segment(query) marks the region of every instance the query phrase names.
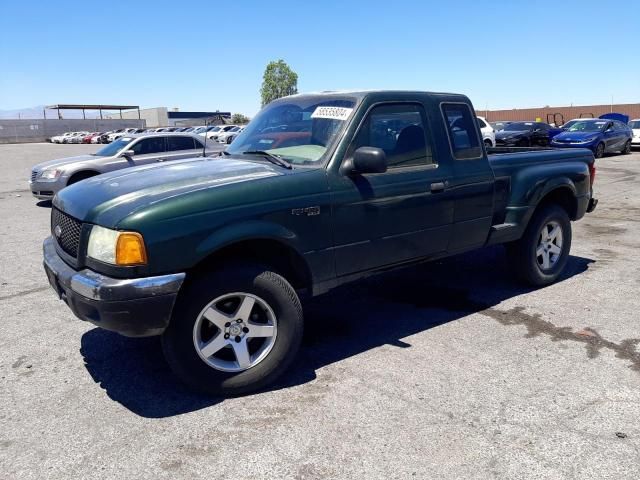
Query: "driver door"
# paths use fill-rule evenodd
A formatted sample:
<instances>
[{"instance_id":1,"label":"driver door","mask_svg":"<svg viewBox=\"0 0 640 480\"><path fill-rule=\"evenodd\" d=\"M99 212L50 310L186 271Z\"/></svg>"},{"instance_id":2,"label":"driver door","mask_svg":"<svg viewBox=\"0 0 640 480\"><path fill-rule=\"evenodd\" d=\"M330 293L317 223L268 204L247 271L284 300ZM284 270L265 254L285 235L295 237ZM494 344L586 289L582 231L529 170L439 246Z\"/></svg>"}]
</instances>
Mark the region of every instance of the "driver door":
<instances>
[{"instance_id":1,"label":"driver door","mask_svg":"<svg viewBox=\"0 0 640 480\"><path fill-rule=\"evenodd\" d=\"M446 251L453 222L453 198L445 186L450 179L450 165L438 165L432 149L431 136L423 106L416 103L384 103L372 107L346 152L343 162L351 157L356 149L363 146L380 148L385 152L388 168L386 172L373 174L342 173L332 174L329 180L332 199L336 271L341 276L374 269Z\"/></svg>"}]
</instances>

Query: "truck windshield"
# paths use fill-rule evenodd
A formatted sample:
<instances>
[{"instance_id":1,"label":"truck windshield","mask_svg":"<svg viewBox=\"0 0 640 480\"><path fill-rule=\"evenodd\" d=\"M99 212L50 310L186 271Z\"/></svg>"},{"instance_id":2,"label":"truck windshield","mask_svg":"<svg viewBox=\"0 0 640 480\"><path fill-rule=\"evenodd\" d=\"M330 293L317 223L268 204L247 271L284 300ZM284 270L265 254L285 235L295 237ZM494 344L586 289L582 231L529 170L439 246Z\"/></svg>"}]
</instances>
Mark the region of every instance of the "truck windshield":
<instances>
[{"instance_id":1,"label":"truck windshield","mask_svg":"<svg viewBox=\"0 0 640 480\"><path fill-rule=\"evenodd\" d=\"M92 155L99 156L111 156L115 155L126 146L134 139L130 137L121 137L106 146Z\"/></svg>"},{"instance_id":2,"label":"truck windshield","mask_svg":"<svg viewBox=\"0 0 640 480\"><path fill-rule=\"evenodd\" d=\"M351 115L355 105L355 99L348 97L320 96L316 95L291 96L274 102L262 110L236 138L226 151L231 154L239 154L250 151L267 151L284 159L294 165L321 165L326 159L326 154L331 151L334 144L339 137Z\"/></svg>"},{"instance_id":3,"label":"truck windshield","mask_svg":"<svg viewBox=\"0 0 640 480\"><path fill-rule=\"evenodd\" d=\"M566 131L573 132L592 132L603 131L608 123L607 121L578 121L569 127Z\"/></svg>"},{"instance_id":4,"label":"truck windshield","mask_svg":"<svg viewBox=\"0 0 640 480\"><path fill-rule=\"evenodd\" d=\"M533 122L518 122L514 123L511 123L502 128L506 131L528 131L532 130L533 126Z\"/></svg>"}]
</instances>

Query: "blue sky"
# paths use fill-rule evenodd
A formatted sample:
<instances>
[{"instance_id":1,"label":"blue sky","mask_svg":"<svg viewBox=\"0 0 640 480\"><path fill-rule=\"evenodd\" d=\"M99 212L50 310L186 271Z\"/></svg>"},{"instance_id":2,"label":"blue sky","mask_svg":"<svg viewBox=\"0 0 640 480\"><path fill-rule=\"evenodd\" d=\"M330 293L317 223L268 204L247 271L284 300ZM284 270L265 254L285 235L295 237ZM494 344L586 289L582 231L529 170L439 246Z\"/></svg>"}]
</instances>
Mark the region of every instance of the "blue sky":
<instances>
[{"instance_id":1,"label":"blue sky","mask_svg":"<svg viewBox=\"0 0 640 480\"><path fill-rule=\"evenodd\" d=\"M638 49L638 8L625 1L614 7L602 0L535 1L531 0L383 1L191 1L32 2L0 0L0 111L53 103L115 103L175 107L185 110L228 110L253 115L260 107L259 89L264 68L269 61L282 58L299 74L299 91L346 89L412 89L459 92L469 95L478 110L535 106L604 103L640 102L640 57Z\"/></svg>"}]
</instances>

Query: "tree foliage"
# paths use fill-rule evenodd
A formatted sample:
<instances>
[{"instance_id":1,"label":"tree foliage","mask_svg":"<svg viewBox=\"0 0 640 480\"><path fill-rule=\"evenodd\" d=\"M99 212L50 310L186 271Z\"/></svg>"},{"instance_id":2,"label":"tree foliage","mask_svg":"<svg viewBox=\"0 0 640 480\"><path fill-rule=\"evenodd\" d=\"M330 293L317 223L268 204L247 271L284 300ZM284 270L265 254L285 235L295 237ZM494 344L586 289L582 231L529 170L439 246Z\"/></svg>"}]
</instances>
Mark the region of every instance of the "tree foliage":
<instances>
[{"instance_id":1,"label":"tree foliage","mask_svg":"<svg viewBox=\"0 0 640 480\"><path fill-rule=\"evenodd\" d=\"M248 123L250 119L246 116L241 113L234 113L231 118L231 123L236 124L240 124L240 125Z\"/></svg>"},{"instance_id":2,"label":"tree foliage","mask_svg":"<svg viewBox=\"0 0 640 480\"><path fill-rule=\"evenodd\" d=\"M263 107L272 101L279 98L297 93L297 85L298 75L281 59L279 60L270 62L267 66L264 73L262 85L260 91Z\"/></svg>"}]
</instances>

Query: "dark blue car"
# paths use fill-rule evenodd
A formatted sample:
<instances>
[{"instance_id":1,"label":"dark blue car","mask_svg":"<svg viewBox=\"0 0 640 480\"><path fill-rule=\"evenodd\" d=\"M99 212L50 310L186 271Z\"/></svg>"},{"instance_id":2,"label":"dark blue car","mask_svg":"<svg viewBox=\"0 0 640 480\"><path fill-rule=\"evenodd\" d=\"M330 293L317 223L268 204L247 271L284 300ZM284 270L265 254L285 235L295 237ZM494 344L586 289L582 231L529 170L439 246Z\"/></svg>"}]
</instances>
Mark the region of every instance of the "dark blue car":
<instances>
[{"instance_id":1,"label":"dark blue car","mask_svg":"<svg viewBox=\"0 0 640 480\"><path fill-rule=\"evenodd\" d=\"M555 147L570 148L588 148L592 150L596 158L600 158L606 153L614 152L627 153L631 152L632 131L627 125L617 120L603 119L581 119L570 125L568 129L554 137L551 141L551 146Z\"/></svg>"}]
</instances>

